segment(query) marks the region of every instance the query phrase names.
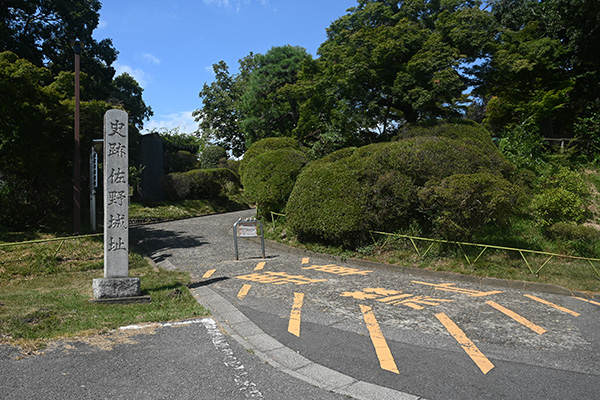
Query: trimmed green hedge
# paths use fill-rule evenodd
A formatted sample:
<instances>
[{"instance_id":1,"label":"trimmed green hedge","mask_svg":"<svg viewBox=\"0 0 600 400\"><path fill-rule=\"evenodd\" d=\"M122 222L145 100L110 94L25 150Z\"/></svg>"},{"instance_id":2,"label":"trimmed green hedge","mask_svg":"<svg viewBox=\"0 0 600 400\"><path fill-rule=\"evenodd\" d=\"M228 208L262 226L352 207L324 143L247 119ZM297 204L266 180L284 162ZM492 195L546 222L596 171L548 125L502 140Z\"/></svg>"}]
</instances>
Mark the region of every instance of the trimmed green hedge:
<instances>
[{"instance_id":1,"label":"trimmed green hedge","mask_svg":"<svg viewBox=\"0 0 600 400\"><path fill-rule=\"evenodd\" d=\"M352 169L341 163L316 163L309 166L299 175L286 207L286 217L291 229L298 234L299 239L303 241L312 241L319 240L331 243L341 243L347 245L351 245L362 238L369 226L364 212L368 196L365 188L361 183L362 174L357 169Z\"/></svg>"},{"instance_id":2,"label":"trimmed green hedge","mask_svg":"<svg viewBox=\"0 0 600 400\"><path fill-rule=\"evenodd\" d=\"M397 142L372 144L355 149L343 149L312 163L302 171L297 180L286 207L287 220L291 229L304 241L321 241L348 246L356 245L368 239L368 230L397 231L408 228L414 221L425 231L430 230L449 239L464 239L471 236L476 230L489 223L502 223L519 209L520 190L506 179L512 175L513 167L493 146L488 136L489 146L478 143L484 136L472 141L420 134Z\"/></svg>"},{"instance_id":3,"label":"trimmed green hedge","mask_svg":"<svg viewBox=\"0 0 600 400\"><path fill-rule=\"evenodd\" d=\"M300 150L300 146L297 140L289 137L272 137L263 139L255 143L247 150L239 164L239 175L243 176L246 167L253 158L267 151L282 149L289 149Z\"/></svg>"},{"instance_id":4,"label":"trimmed green hedge","mask_svg":"<svg viewBox=\"0 0 600 400\"><path fill-rule=\"evenodd\" d=\"M229 169L222 168L220 169L198 169L181 173L174 173L166 175L162 179L166 195L169 200L200 199L214 199L227 194L231 194L240 190L240 181L239 176Z\"/></svg>"},{"instance_id":5,"label":"trimmed green hedge","mask_svg":"<svg viewBox=\"0 0 600 400\"><path fill-rule=\"evenodd\" d=\"M510 217L518 212L522 198L520 189L503 178L485 172L472 174L458 174L452 175L438 182L428 182L419 192L419 208L433 226L433 232L439 236L453 240L469 240L474 233L488 223L503 224L508 223Z\"/></svg>"},{"instance_id":6,"label":"trimmed green hedge","mask_svg":"<svg viewBox=\"0 0 600 400\"><path fill-rule=\"evenodd\" d=\"M242 179L242 183L244 187L246 196L257 204L257 212L261 215L268 216L271 211L276 212L282 212L284 208L295 183L297 176L308 161L305 154L297 150L290 148L284 148L263 152L253 157L246 165Z\"/></svg>"}]
</instances>

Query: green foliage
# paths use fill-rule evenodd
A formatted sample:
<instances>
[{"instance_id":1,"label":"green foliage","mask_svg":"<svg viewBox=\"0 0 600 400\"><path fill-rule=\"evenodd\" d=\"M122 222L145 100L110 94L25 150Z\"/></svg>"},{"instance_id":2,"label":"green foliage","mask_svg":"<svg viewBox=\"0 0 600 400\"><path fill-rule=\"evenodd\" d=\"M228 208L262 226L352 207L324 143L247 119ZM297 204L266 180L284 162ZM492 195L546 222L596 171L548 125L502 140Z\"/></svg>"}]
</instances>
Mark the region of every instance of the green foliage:
<instances>
[{"instance_id":1,"label":"green foliage","mask_svg":"<svg viewBox=\"0 0 600 400\"><path fill-rule=\"evenodd\" d=\"M298 123L298 101L290 87L297 81L299 72L303 61L310 57L304 48L288 46L273 47L264 55L258 55L254 57L255 65L249 79L247 89L241 97L240 111L243 118L240 122L240 128L246 139L246 144L251 145L258 140L269 137L291 136Z\"/></svg>"},{"instance_id":2,"label":"green foliage","mask_svg":"<svg viewBox=\"0 0 600 400\"><path fill-rule=\"evenodd\" d=\"M417 222L422 230L433 228L436 233L456 239L464 239L487 224L504 222L518 211L521 191L503 177L513 171L511 165L495 150L484 142L452 139L447 137L427 136L421 132L413 137L395 142L374 144L354 149L340 150L310 164L299 176L286 208L287 219L293 231L303 240L319 240L339 245L349 246L360 244L367 236L367 230L394 231L409 229Z\"/></svg>"},{"instance_id":3,"label":"green foliage","mask_svg":"<svg viewBox=\"0 0 600 400\"><path fill-rule=\"evenodd\" d=\"M166 128L158 129L154 129L151 133L158 134L162 141L163 145L164 168L166 173L181 172L185 172L194 169L198 167L198 158L197 154L205 147L205 139L199 137L193 134L181 133L179 127L170 130Z\"/></svg>"},{"instance_id":4,"label":"green foliage","mask_svg":"<svg viewBox=\"0 0 600 400\"><path fill-rule=\"evenodd\" d=\"M204 148L200 154L199 160L200 164L200 168L205 169L218 168L222 159L227 159L227 152L223 147L211 145Z\"/></svg>"},{"instance_id":5,"label":"green foliage","mask_svg":"<svg viewBox=\"0 0 600 400\"><path fill-rule=\"evenodd\" d=\"M540 176L536 184L537 193L533 196L531 204L532 215L537 219L537 223L543 226L548 226L560 222L572 222L579 223L584 222L587 216L586 204L586 200L590 195L590 191L586 183L580 174L568 168L559 166L557 167L552 167Z\"/></svg>"},{"instance_id":6,"label":"green foliage","mask_svg":"<svg viewBox=\"0 0 600 400\"><path fill-rule=\"evenodd\" d=\"M579 223L585 221L586 212L583 201L578 195L561 187L557 187L544 190L532 198L531 207L533 216L536 218L538 223L543 226L551 225L560 222L574 222Z\"/></svg>"},{"instance_id":7,"label":"green foliage","mask_svg":"<svg viewBox=\"0 0 600 400\"><path fill-rule=\"evenodd\" d=\"M546 228L546 234L552 239L565 241L569 249L575 252L576 255L586 257L592 257L597 258L600 254L600 231L592 227L559 222Z\"/></svg>"},{"instance_id":8,"label":"green foliage","mask_svg":"<svg viewBox=\"0 0 600 400\"><path fill-rule=\"evenodd\" d=\"M300 150L300 146L297 141L289 137L281 137L279 138L265 138L253 144L244 155L243 159L240 161L239 170L240 176L243 176L247 165L248 165L253 158L267 151L283 149L289 149Z\"/></svg>"},{"instance_id":9,"label":"green foliage","mask_svg":"<svg viewBox=\"0 0 600 400\"><path fill-rule=\"evenodd\" d=\"M240 187L239 178L235 173L228 169L199 169L186 172L168 174L163 177L163 183L168 200L203 199L214 199L227 194L238 191Z\"/></svg>"},{"instance_id":10,"label":"green foliage","mask_svg":"<svg viewBox=\"0 0 600 400\"><path fill-rule=\"evenodd\" d=\"M198 167L198 159L196 155L183 150L179 150L175 152L167 152L164 156L164 168L166 173L180 172L184 172L189 171Z\"/></svg>"},{"instance_id":11,"label":"green foliage","mask_svg":"<svg viewBox=\"0 0 600 400\"><path fill-rule=\"evenodd\" d=\"M245 83L243 77L243 72L237 76L231 76L227 65L223 60L213 65L216 80L210 84L204 84L202 91L199 93L203 106L192 113L198 123L199 122L203 137L216 141L218 145L232 152L234 156L241 156L246 149L245 138L239 127L239 104L241 95L244 91Z\"/></svg>"},{"instance_id":12,"label":"green foliage","mask_svg":"<svg viewBox=\"0 0 600 400\"><path fill-rule=\"evenodd\" d=\"M420 125L405 125L399 130L398 139L405 139L414 137L431 136L443 137L451 139L458 140L474 145L482 146L488 148L495 148L489 131L482 126L472 121L466 120L453 123L443 122L434 124Z\"/></svg>"},{"instance_id":13,"label":"green foliage","mask_svg":"<svg viewBox=\"0 0 600 400\"><path fill-rule=\"evenodd\" d=\"M304 166L307 162L307 158L303 152L290 148L284 148L262 152L255 156L246 164L242 178L242 183L244 187L246 196L257 204L257 211L260 215L269 216L269 212L282 212L293 188L297 177Z\"/></svg>"},{"instance_id":14,"label":"green foliage","mask_svg":"<svg viewBox=\"0 0 600 400\"><path fill-rule=\"evenodd\" d=\"M487 224L506 224L511 216L518 212L521 198L519 188L502 178L488 172L471 174L454 174L440 181L429 181L419 192L419 209L428 217L428 221L433 224L433 231L438 235L451 240L469 240L475 232Z\"/></svg>"},{"instance_id":15,"label":"green foliage","mask_svg":"<svg viewBox=\"0 0 600 400\"><path fill-rule=\"evenodd\" d=\"M342 244L349 246L364 238L368 224L364 211L365 202L367 198L365 189L360 183L360 171L348 168L344 163L314 163L303 170L297 180L286 207L286 215L289 226L298 236L301 241L324 241L325 243Z\"/></svg>"},{"instance_id":16,"label":"green foliage","mask_svg":"<svg viewBox=\"0 0 600 400\"><path fill-rule=\"evenodd\" d=\"M575 123L574 128L575 137L578 141L576 145L580 153L581 153L591 162L597 160L600 155L600 102L596 101L588 106L584 112L578 117Z\"/></svg>"}]
</instances>

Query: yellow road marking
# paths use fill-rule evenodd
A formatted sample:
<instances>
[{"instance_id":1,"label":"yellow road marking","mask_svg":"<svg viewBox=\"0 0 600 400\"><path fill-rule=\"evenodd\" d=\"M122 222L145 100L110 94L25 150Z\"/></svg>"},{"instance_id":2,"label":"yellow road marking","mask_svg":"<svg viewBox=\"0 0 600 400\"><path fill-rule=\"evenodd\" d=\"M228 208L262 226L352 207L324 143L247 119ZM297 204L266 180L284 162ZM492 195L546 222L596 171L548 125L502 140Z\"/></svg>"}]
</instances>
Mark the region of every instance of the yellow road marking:
<instances>
[{"instance_id":1,"label":"yellow road marking","mask_svg":"<svg viewBox=\"0 0 600 400\"><path fill-rule=\"evenodd\" d=\"M436 317L461 346L464 350L480 369L485 374L495 367L489 360L451 319L444 313L435 314Z\"/></svg>"},{"instance_id":2,"label":"yellow road marking","mask_svg":"<svg viewBox=\"0 0 600 400\"><path fill-rule=\"evenodd\" d=\"M300 336L301 309L303 304L304 294L294 292L294 299L289 321L288 330L290 333L298 337Z\"/></svg>"},{"instance_id":3,"label":"yellow road marking","mask_svg":"<svg viewBox=\"0 0 600 400\"><path fill-rule=\"evenodd\" d=\"M599 306L600 306L600 303L595 301L582 298L578 297L575 297L575 298L580 300L586 302Z\"/></svg>"},{"instance_id":4,"label":"yellow road marking","mask_svg":"<svg viewBox=\"0 0 600 400\"><path fill-rule=\"evenodd\" d=\"M244 284L240 290L237 295L237 297L241 300L247 295L251 287L251 285L249 284Z\"/></svg>"},{"instance_id":5,"label":"yellow road marking","mask_svg":"<svg viewBox=\"0 0 600 400\"><path fill-rule=\"evenodd\" d=\"M210 278L214 273L215 271L216 273L216 269L214 269L207 271L203 276L203 278Z\"/></svg>"},{"instance_id":6,"label":"yellow road marking","mask_svg":"<svg viewBox=\"0 0 600 400\"><path fill-rule=\"evenodd\" d=\"M524 317L492 301L488 301L485 303L489 305L513 319L517 322L523 325L537 333L541 335L547 331L545 329L533 323Z\"/></svg>"},{"instance_id":7,"label":"yellow road marking","mask_svg":"<svg viewBox=\"0 0 600 400\"><path fill-rule=\"evenodd\" d=\"M380 363L380 367L385 370L399 374L396 364L389 348L370 306L360 305L361 310L368 330L378 358Z\"/></svg>"},{"instance_id":8,"label":"yellow road marking","mask_svg":"<svg viewBox=\"0 0 600 400\"><path fill-rule=\"evenodd\" d=\"M310 258L302 258L302 264L308 264L310 262Z\"/></svg>"},{"instance_id":9,"label":"yellow road marking","mask_svg":"<svg viewBox=\"0 0 600 400\"><path fill-rule=\"evenodd\" d=\"M257 270L262 270L264 267L266 263L267 262L259 262L255 268L254 270L256 271Z\"/></svg>"},{"instance_id":10,"label":"yellow road marking","mask_svg":"<svg viewBox=\"0 0 600 400\"><path fill-rule=\"evenodd\" d=\"M579 313L573 311L545 300L534 296L525 294L524 296L529 298L533 300L549 306L554 308L558 310L572 315L576 317L580 315Z\"/></svg>"}]
</instances>

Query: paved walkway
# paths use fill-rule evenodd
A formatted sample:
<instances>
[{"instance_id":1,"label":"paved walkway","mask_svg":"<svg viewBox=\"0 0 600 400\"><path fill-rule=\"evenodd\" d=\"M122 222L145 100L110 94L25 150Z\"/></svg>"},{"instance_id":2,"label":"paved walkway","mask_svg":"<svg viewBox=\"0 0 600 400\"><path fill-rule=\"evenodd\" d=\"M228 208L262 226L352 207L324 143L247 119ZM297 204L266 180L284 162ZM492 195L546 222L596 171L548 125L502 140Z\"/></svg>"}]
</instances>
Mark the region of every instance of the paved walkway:
<instances>
[{"instance_id":1,"label":"paved walkway","mask_svg":"<svg viewBox=\"0 0 600 400\"><path fill-rule=\"evenodd\" d=\"M258 242L240 240L240 260L235 262L232 227L236 220L254 215L252 210L130 228L130 242L163 268L189 270L194 280L191 290L198 301L212 312L212 317L180 322L127 327L84 341L56 342L41 355L19 359L13 348L0 346L0 398L79 399L341 399L473 399L522 398L533 399L598 398L600 383L600 301L550 286L472 278L345 260L303 252L270 242L263 260Z\"/></svg>"},{"instance_id":2,"label":"paved walkway","mask_svg":"<svg viewBox=\"0 0 600 400\"><path fill-rule=\"evenodd\" d=\"M236 219L252 216L253 210L241 212L139 227L132 234L139 247L162 267L183 269L191 272L196 282L192 290L199 302L207 307L226 333L276 369L327 391L362 399L570 398L595 398L600 384L600 302L553 286L466 277L342 260L322 255L306 253L271 243L264 261L258 243L240 240L240 261L235 261L232 228Z\"/></svg>"}]
</instances>

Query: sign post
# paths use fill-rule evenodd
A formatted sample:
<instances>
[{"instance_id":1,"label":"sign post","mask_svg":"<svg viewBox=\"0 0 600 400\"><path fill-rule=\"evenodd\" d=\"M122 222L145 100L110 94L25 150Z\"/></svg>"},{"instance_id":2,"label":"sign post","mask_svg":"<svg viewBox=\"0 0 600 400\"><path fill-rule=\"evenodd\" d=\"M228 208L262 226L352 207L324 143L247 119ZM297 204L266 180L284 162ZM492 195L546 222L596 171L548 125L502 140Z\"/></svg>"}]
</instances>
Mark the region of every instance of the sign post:
<instances>
[{"instance_id":1,"label":"sign post","mask_svg":"<svg viewBox=\"0 0 600 400\"><path fill-rule=\"evenodd\" d=\"M261 237L262 253L262 257L265 258L265 250L263 230L263 224L259 221L255 219L247 219L243 220L239 219L234 225L234 240L235 252L236 260L239 260L238 241L238 237Z\"/></svg>"}]
</instances>

